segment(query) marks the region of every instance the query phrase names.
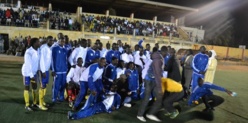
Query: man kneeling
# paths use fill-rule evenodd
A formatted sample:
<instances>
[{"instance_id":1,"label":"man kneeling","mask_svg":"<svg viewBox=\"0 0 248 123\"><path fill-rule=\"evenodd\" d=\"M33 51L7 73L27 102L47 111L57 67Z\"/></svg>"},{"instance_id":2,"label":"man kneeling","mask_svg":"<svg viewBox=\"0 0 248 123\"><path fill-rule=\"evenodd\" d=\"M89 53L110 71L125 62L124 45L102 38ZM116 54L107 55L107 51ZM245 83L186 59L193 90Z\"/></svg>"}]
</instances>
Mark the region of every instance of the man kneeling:
<instances>
[{"instance_id":1,"label":"man kneeling","mask_svg":"<svg viewBox=\"0 0 248 123\"><path fill-rule=\"evenodd\" d=\"M80 84L79 80L82 73L82 72L87 68L83 67L82 68L83 60L80 56L77 60L77 65L72 66L67 76L67 81L68 85L67 88L68 96L69 106L71 107L73 106L73 102L75 99L78 93L80 88Z\"/></svg>"},{"instance_id":2,"label":"man kneeling","mask_svg":"<svg viewBox=\"0 0 248 123\"><path fill-rule=\"evenodd\" d=\"M110 113L115 110L118 109L119 109L121 101L121 97L116 93L117 89L117 85L116 84L112 84L111 89L110 87L110 92L107 92L104 100L93 105L89 107L74 113L70 111L68 113L68 119L73 119L71 120L78 119L89 117L95 114L106 112Z\"/></svg>"}]
</instances>

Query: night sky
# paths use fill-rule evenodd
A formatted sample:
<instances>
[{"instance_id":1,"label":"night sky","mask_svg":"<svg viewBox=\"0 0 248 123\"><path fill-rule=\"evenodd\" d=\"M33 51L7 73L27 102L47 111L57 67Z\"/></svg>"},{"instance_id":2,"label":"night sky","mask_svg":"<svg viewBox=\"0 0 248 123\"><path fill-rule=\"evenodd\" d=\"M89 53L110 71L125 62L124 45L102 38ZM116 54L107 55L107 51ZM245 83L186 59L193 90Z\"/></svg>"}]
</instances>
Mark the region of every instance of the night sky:
<instances>
[{"instance_id":1,"label":"night sky","mask_svg":"<svg viewBox=\"0 0 248 123\"><path fill-rule=\"evenodd\" d=\"M196 8L200 10L198 13L194 13L186 16L186 23L185 21L186 26L197 27L202 25L204 30L206 30L206 38L210 38L216 35L221 35L223 31L224 31L230 27L233 29L233 42L229 44L236 47L242 44L248 46L248 14L246 14L248 11L248 0L150 0L152 1L161 2L178 5ZM78 2L67 3L55 2L57 0L21 0L23 4L40 5L48 6L49 1L52 1L53 9L58 10L64 11L75 12L78 5ZM88 6L82 3L83 11L95 13L101 13L103 14L105 10L107 10L109 6ZM123 10L119 8L114 8L118 16L130 17L131 10ZM148 14L144 14L140 12L136 12L135 17L139 18L150 19L155 15ZM206 8L202 11L203 6L213 3L206 10ZM164 20L169 21L171 17L166 17L168 18L163 18ZM212 6L216 6L215 10ZM79 1L81 0L76 0Z\"/></svg>"}]
</instances>

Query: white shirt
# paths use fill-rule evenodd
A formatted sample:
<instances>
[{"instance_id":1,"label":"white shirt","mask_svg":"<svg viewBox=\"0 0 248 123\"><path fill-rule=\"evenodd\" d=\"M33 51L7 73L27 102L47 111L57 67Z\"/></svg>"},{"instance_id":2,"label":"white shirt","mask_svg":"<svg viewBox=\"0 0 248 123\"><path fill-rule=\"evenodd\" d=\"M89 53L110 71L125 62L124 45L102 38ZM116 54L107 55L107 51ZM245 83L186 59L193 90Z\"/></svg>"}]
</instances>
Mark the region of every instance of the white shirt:
<instances>
[{"instance_id":1,"label":"white shirt","mask_svg":"<svg viewBox=\"0 0 248 123\"><path fill-rule=\"evenodd\" d=\"M131 54L123 53L121 56L121 60L123 60L125 64L126 63L133 62L134 60L132 59L134 59L132 55Z\"/></svg>"},{"instance_id":2,"label":"white shirt","mask_svg":"<svg viewBox=\"0 0 248 123\"><path fill-rule=\"evenodd\" d=\"M142 79L145 79L145 77L150 66L152 62L152 60L150 59L145 60L147 61L143 61L145 62L144 69L142 71Z\"/></svg>"},{"instance_id":3,"label":"white shirt","mask_svg":"<svg viewBox=\"0 0 248 123\"><path fill-rule=\"evenodd\" d=\"M37 73L39 65L39 58L38 51L34 49L32 48L34 47L31 47L27 49L24 56L24 63L22 67L22 74L23 76L33 78L36 73Z\"/></svg>"},{"instance_id":4,"label":"white shirt","mask_svg":"<svg viewBox=\"0 0 248 123\"><path fill-rule=\"evenodd\" d=\"M117 79L121 77L120 76L121 74L125 74L125 72L126 68L121 69L121 68L118 67L116 70L117 74Z\"/></svg>"},{"instance_id":5,"label":"white shirt","mask_svg":"<svg viewBox=\"0 0 248 123\"><path fill-rule=\"evenodd\" d=\"M106 55L109 50L108 50L104 48L100 51L100 57L106 57Z\"/></svg>"},{"instance_id":6,"label":"white shirt","mask_svg":"<svg viewBox=\"0 0 248 123\"><path fill-rule=\"evenodd\" d=\"M134 63L137 65L142 66L140 67L144 68L144 66L141 60L139 59L142 58L145 63L146 57L144 55L140 56L139 54L136 54L134 58Z\"/></svg>"},{"instance_id":7,"label":"white shirt","mask_svg":"<svg viewBox=\"0 0 248 123\"><path fill-rule=\"evenodd\" d=\"M104 99L102 103L104 104L107 110L110 109L113 103L114 99L114 94L117 94L113 92L109 92L108 94L109 94L106 99Z\"/></svg>"},{"instance_id":8,"label":"white shirt","mask_svg":"<svg viewBox=\"0 0 248 123\"><path fill-rule=\"evenodd\" d=\"M80 85L80 81L79 81L83 71L87 68L83 67L79 67L77 64L74 69L73 67L72 67L67 75L67 76L66 80L68 84L71 80L72 81Z\"/></svg>"},{"instance_id":9,"label":"white shirt","mask_svg":"<svg viewBox=\"0 0 248 123\"><path fill-rule=\"evenodd\" d=\"M80 56L83 60L83 64L82 64L84 67L87 52L88 48L86 48L88 47L84 48L80 46L76 48L75 48L71 54L69 58L69 62L72 67L73 65L77 64L77 60Z\"/></svg>"},{"instance_id":10,"label":"white shirt","mask_svg":"<svg viewBox=\"0 0 248 123\"><path fill-rule=\"evenodd\" d=\"M52 52L50 48L47 44L43 44L40 48L40 62L39 66L41 71L43 72L41 73L45 73L47 70L48 72L51 66L52 54Z\"/></svg>"}]
</instances>

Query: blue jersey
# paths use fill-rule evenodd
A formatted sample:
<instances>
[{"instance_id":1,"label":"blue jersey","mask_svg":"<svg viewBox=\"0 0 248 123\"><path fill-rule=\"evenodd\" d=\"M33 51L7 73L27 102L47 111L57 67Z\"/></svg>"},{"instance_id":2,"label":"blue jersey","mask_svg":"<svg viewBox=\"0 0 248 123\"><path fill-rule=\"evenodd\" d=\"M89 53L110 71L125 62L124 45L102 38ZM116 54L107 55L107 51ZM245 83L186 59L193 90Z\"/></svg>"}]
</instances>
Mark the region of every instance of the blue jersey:
<instances>
[{"instance_id":1,"label":"blue jersey","mask_svg":"<svg viewBox=\"0 0 248 123\"><path fill-rule=\"evenodd\" d=\"M141 39L138 43L139 47L143 47L142 44L144 41L142 40Z\"/></svg>"},{"instance_id":2,"label":"blue jersey","mask_svg":"<svg viewBox=\"0 0 248 123\"><path fill-rule=\"evenodd\" d=\"M116 57L119 61L120 59L120 52L118 51L111 50L107 52L106 56L106 60L109 65L112 61L112 57Z\"/></svg>"},{"instance_id":3,"label":"blue jersey","mask_svg":"<svg viewBox=\"0 0 248 123\"><path fill-rule=\"evenodd\" d=\"M56 46L52 49L52 71L56 73L56 74L60 74L68 72L67 71L67 52L65 48L58 45Z\"/></svg>"},{"instance_id":4,"label":"blue jersey","mask_svg":"<svg viewBox=\"0 0 248 123\"><path fill-rule=\"evenodd\" d=\"M208 62L209 58L206 54L200 53L197 54L193 57L192 64L193 71L197 73L204 72L205 72L208 66Z\"/></svg>"},{"instance_id":5,"label":"blue jersey","mask_svg":"<svg viewBox=\"0 0 248 123\"><path fill-rule=\"evenodd\" d=\"M168 62L171 56L169 55L171 54L167 54L164 59L164 64L167 65L168 65Z\"/></svg>"},{"instance_id":6,"label":"blue jersey","mask_svg":"<svg viewBox=\"0 0 248 123\"><path fill-rule=\"evenodd\" d=\"M96 50L95 53L95 59L99 59L101 55L101 54L100 50Z\"/></svg>"},{"instance_id":7,"label":"blue jersey","mask_svg":"<svg viewBox=\"0 0 248 123\"><path fill-rule=\"evenodd\" d=\"M209 89L212 89L222 91L224 92L226 89L222 87L216 85L208 82L206 82L201 86L196 86L192 93L188 102L189 105L191 105L193 101L195 101L199 99L201 97L205 95L213 95L213 92Z\"/></svg>"},{"instance_id":8,"label":"blue jersey","mask_svg":"<svg viewBox=\"0 0 248 123\"><path fill-rule=\"evenodd\" d=\"M89 49L87 52L86 57L86 62L85 60L86 64L89 64L93 62L97 57L98 52L94 51L93 49ZM100 53L99 51L99 55L100 57Z\"/></svg>"},{"instance_id":9,"label":"blue jersey","mask_svg":"<svg viewBox=\"0 0 248 123\"><path fill-rule=\"evenodd\" d=\"M72 52L72 48L70 44L65 44L65 46L64 46L66 50L67 54L67 58L69 58L69 57Z\"/></svg>"},{"instance_id":10,"label":"blue jersey","mask_svg":"<svg viewBox=\"0 0 248 123\"><path fill-rule=\"evenodd\" d=\"M117 75L116 66L112 65L114 64L111 64L107 65L107 66L105 70L104 78L107 79L107 80L112 82L116 79Z\"/></svg>"},{"instance_id":11,"label":"blue jersey","mask_svg":"<svg viewBox=\"0 0 248 123\"><path fill-rule=\"evenodd\" d=\"M138 71L136 70L131 70L129 69L125 71L125 75L126 74L128 78L127 78L129 86L129 90L133 92L136 92L138 90L139 86L139 78Z\"/></svg>"},{"instance_id":12,"label":"blue jersey","mask_svg":"<svg viewBox=\"0 0 248 123\"><path fill-rule=\"evenodd\" d=\"M102 83L101 82L98 82L101 83L101 85L100 86L102 87L97 87L95 86L95 82L98 81L102 81L102 76L104 69L103 67L99 67L101 66L97 63L94 64L90 65L89 68L86 69L84 73L83 71L82 77L83 75L87 80L88 78L88 83L90 90L97 90L97 88L103 88L103 87Z\"/></svg>"}]
</instances>

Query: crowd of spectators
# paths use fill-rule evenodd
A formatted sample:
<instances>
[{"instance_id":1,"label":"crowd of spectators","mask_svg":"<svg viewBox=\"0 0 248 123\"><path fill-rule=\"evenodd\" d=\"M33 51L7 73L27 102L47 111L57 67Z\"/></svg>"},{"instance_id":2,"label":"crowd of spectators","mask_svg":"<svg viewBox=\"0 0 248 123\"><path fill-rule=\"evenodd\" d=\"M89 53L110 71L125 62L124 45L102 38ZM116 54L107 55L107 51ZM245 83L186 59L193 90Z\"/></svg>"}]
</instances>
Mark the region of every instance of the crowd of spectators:
<instances>
[{"instance_id":1,"label":"crowd of spectators","mask_svg":"<svg viewBox=\"0 0 248 123\"><path fill-rule=\"evenodd\" d=\"M146 36L152 35L154 30L155 37L156 36L168 36L170 35L174 37L178 37L179 35L177 31L177 27L173 25L168 25L160 23L156 23L156 24L150 22L135 20L131 22L127 18L123 19L119 18L114 18L107 16L98 16L83 14L82 17L82 23L86 24L89 28L89 30L93 32L110 33L114 33L114 28L116 28L117 35L118 34L128 34L132 35L133 33L133 31L135 31L135 35L139 35Z\"/></svg>"},{"instance_id":2,"label":"crowd of spectators","mask_svg":"<svg viewBox=\"0 0 248 123\"><path fill-rule=\"evenodd\" d=\"M40 22L44 22L50 16L45 11L41 11L33 7L28 9L20 8L16 10L16 11L12 8L6 10L0 9L0 25L12 26L27 27L31 27L36 28L40 26Z\"/></svg>"},{"instance_id":3,"label":"crowd of spectators","mask_svg":"<svg viewBox=\"0 0 248 123\"><path fill-rule=\"evenodd\" d=\"M12 8L8 9L5 10L0 8L0 25L12 26L23 27L28 27L37 28L41 26L43 25L41 24L47 24L43 22L46 22L49 18L50 22L50 27L51 29L66 30L71 30L80 31L81 29L81 25L76 21L69 17L70 15L71 14L66 12L52 11L42 11L37 8L33 7L29 7L30 8L21 8L17 9L17 10Z\"/></svg>"},{"instance_id":4,"label":"crowd of spectators","mask_svg":"<svg viewBox=\"0 0 248 123\"><path fill-rule=\"evenodd\" d=\"M9 39L8 43L9 47L8 45L8 50L4 51L2 51L8 55L23 56L24 56L24 54L26 50L29 46L30 40L31 40L31 36L27 36L25 37L21 36L17 37L17 35L15 38L11 39ZM70 47L71 45L73 49L74 48L78 47L78 41L82 40L80 39L76 40L73 41L71 39L70 41L66 41L66 43L70 44ZM46 39L46 37L39 37L40 43L43 44ZM54 39L55 43L57 40L55 37Z\"/></svg>"},{"instance_id":5,"label":"crowd of spectators","mask_svg":"<svg viewBox=\"0 0 248 123\"><path fill-rule=\"evenodd\" d=\"M64 12L53 11L49 13L50 17L49 16L50 22L50 28L53 29L64 30L68 30L81 31L81 24L72 18L70 17L70 13Z\"/></svg>"}]
</instances>

